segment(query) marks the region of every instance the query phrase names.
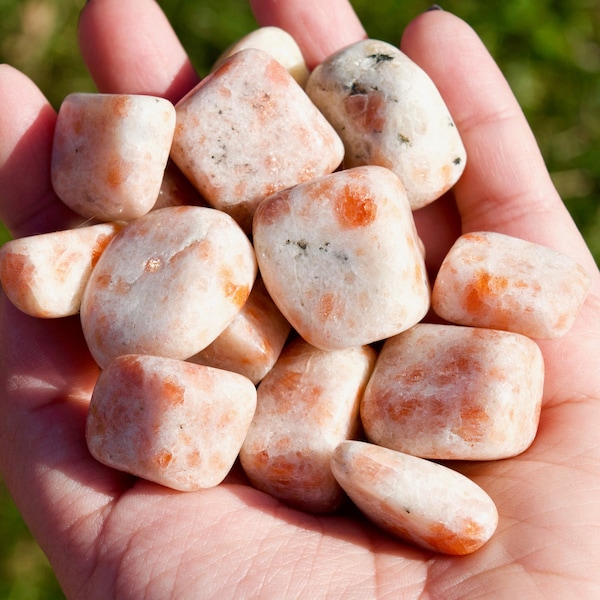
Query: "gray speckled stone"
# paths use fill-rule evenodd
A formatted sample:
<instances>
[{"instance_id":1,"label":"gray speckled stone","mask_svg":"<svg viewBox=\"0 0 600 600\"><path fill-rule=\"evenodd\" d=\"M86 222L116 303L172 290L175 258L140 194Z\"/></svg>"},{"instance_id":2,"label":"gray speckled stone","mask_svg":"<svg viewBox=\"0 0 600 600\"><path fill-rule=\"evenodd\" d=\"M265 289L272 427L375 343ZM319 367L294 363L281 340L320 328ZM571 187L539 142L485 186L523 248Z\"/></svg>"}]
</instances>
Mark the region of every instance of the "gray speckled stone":
<instances>
[{"instance_id":1,"label":"gray speckled stone","mask_svg":"<svg viewBox=\"0 0 600 600\"><path fill-rule=\"evenodd\" d=\"M411 207L417 209L432 202L453 186L463 172L466 162L466 153L457 129L441 95L428 75L415 63L394 46L377 40L364 40L339 51L326 60L313 71L306 85L306 92L339 133L345 145L345 167L373 164L387 167L395 172L406 187Z\"/></svg>"}]
</instances>

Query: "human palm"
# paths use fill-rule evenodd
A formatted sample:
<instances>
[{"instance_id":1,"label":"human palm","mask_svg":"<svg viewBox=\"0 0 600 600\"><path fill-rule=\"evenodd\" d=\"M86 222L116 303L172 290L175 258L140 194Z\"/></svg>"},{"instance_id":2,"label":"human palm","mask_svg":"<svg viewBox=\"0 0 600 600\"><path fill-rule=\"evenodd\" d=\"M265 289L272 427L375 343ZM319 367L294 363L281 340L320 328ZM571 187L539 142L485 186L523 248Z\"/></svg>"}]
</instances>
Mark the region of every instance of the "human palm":
<instances>
[{"instance_id":1,"label":"human palm","mask_svg":"<svg viewBox=\"0 0 600 600\"><path fill-rule=\"evenodd\" d=\"M577 258L593 275L593 288L572 331L562 340L540 342L547 368L543 410L538 436L530 449L516 459L455 465L482 486L496 502L501 516L497 532L483 548L468 557L450 557L419 550L388 537L355 515L320 517L303 514L248 486L237 467L220 487L184 494L108 469L89 456L84 439L85 411L98 371L86 349L77 318L39 320L26 317L1 296L0 427L0 469L27 523L50 559L68 598L420 598L593 598L600 589L600 444L596 431L600 423L600 373L596 356L599 348L600 278L595 264L553 187L533 137L506 83L473 32L454 16L437 10L420 16L406 29L401 46L437 83L461 132L469 158L465 173L451 194L415 214L432 274L460 231L497 230L549 246ZM92 0L84 9L80 24L82 52L100 91L162 94L175 101L198 81L176 37L152 0ZM10 67L1 66L0 77L0 216L17 236L70 226L76 218L55 199L50 187L49 162L55 114L34 84ZM326 54L365 35L345 0L253 1L259 23L281 25L297 38L312 66Z\"/></svg>"}]
</instances>

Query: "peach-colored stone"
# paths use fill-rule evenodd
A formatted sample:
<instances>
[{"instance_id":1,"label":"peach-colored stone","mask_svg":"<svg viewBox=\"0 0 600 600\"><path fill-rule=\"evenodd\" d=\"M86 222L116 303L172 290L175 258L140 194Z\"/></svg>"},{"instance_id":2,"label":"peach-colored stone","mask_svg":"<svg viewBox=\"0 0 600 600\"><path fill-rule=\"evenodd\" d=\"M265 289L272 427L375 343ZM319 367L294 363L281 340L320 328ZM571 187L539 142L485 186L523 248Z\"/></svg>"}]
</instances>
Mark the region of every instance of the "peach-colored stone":
<instances>
[{"instance_id":1,"label":"peach-colored stone","mask_svg":"<svg viewBox=\"0 0 600 600\"><path fill-rule=\"evenodd\" d=\"M42 318L52 318L70 316L78 313L85 287L95 264L106 247L122 226L107 223L15 239L4 244L0 249L0 280L7 296L16 307L32 316Z\"/></svg>"},{"instance_id":2,"label":"peach-colored stone","mask_svg":"<svg viewBox=\"0 0 600 600\"><path fill-rule=\"evenodd\" d=\"M253 213L262 199L275 192L293 185L334 171L341 162L344 150L340 138L302 89L280 63L262 50L251 48L236 52L176 105L177 123L171 155L174 161L211 205L232 215L248 234L251 230Z\"/></svg>"},{"instance_id":3,"label":"peach-colored stone","mask_svg":"<svg viewBox=\"0 0 600 600\"><path fill-rule=\"evenodd\" d=\"M573 258L543 246L497 232L475 232L462 235L455 243L441 265L432 291L432 308L443 319L458 324L512 331L534 338L545 339L561 337L571 328L592 282L590 276Z\"/></svg>"},{"instance_id":4,"label":"peach-colored stone","mask_svg":"<svg viewBox=\"0 0 600 600\"><path fill-rule=\"evenodd\" d=\"M299 85L304 87L309 75L302 52L293 37L287 32L275 26L265 26L252 31L230 46L219 58L213 67L213 71L222 65L225 60L238 51L249 48L255 48L265 51L282 64Z\"/></svg>"},{"instance_id":5,"label":"peach-colored stone","mask_svg":"<svg viewBox=\"0 0 600 600\"><path fill-rule=\"evenodd\" d=\"M86 440L91 454L103 464L177 490L192 491L215 486L225 478L235 461L256 407L256 391L252 383L241 375L171 359L140 355L122 355L113 361L101 374L94 389L86 424Z\"/></svg>"},{"instance_id":6,"label":"peach-colored stone","mask_svg":"<svg viewBox=\"0 0 600 600\"><path fill-rule=\"evenodd\" d=\"M440 464L385 448L359 441L346 441L339 445L333 455L331 467L335 476L346 492L361 511L378 526L395 536L425 549L451 555L465 555L475 552L492 537L498 525L498 513L494 502L484 490L466 477Z\"/></svg>"},{"instance_id":7,"label":"peach-colored stone","mask_svg":"<svg viewBox=\"0 0 600 600\"><path fill-rule=\"evenodd\" d=\"M492 460L510 457L521 453L531 444L536 434L540 415L544 378L544 364L540 349L535 342L520 334L496 330L421 323L384 343L361 404L361 418L366 436L373 443L417 456L436 459Z\"/></svg>"},{"instance_id":8,"label":"peach-colored stone","mask_svg":"<svg viewBox=\"0 0 600 600\"><path fill-rule=\"evenodd\" d=\"M367 164L381 165L394 171L405 185L411 207L416 209L431 203L451 187L461 176L466 164L466 152L457 129L441 95L428 75L414 62L397 48L385 42L369 39L349 45L335 53L314 69L306 85L307 93L343 138L346 150L344 162L346 168Z\"/></svg>"},{"instance_id":9,"label":"peach-colored stone","mask_svg":"<svg viewBox=\"0 0 600 600\"><path fill-rule=\"evenodd\" d=\"M54 189L63 202L82 216L103 221L130 220L141 216L151 210L158 196L173 137L176 119L174 106L167 99L140 95L76 93L66 97L59 110L52 151L51 175Z\"/></svg>"},{"instance_id":10,"label":"peach-colored stone","mask_svg":"<svg viewBox=\"0 0 600 600\"><path fill-rule=\"evenodd\" d=\"M305 340L319 348L331 350L368 344L397 334L421 320L429 309L429 287L424 261L411 210L402 184L393 172L379 166L365 166L339 172L301 184L270 196L260 206L255 214L253 240L262 277L271 296L285 317Z\"/></svg>"},{"instance_id":11,"label":"peach-colored stone","mask_svg":"<svg viewBox=\"0 0 600 600\"><path fill-rule=\"evenodd\" d=\"M271 299L260 277L252 289L247 301L230 324L215 341L199 353L188 359L192 362L239 373L247 377L256 384L271 370L280 354L291 329L290 325L285 319Z\"/></svg>"},{"instance_id":12,"label":"peach-colored stone","mask_svg":"<svg viewBox=\"0 0 600 600\"><path fill-rule=\"evenodd\" d=\"M254 486L297 508L314 513L325 513L336 510L345 496L331 473L330 462L333 451L340 442L356 435L359 427L358 413L359 401L373 366L376 353L369 347L355 348L331 352L320 351L298 338L286 346L276 364L259 385L256 414L240 452L241 464Z\"/></svg>"},{"instance_id":13,"label":"peach-colored stone","mask_svg":"<svg viewBox=\"0 0 600 600\"><path fill-rule=\"evenodd\" d=\"M207 206L206 202L198 192L172 161L168 161L163 177L159 192L152 210L174 206Z\"/></svg>"},{"instance_id":14,"label":"peach-colored stone","mask_svg":"<svg viewBox=\"0 0 600 600\"><path fill-rule=\"evenodd\" d=\"M253 249L246 235L229 215L211 208L184 206L156 210L130 223L115 237L94 268L83 296L80 314L84 334L93 356L102 368L120 354L149 354L180 359L189 358L211 343L230 323L246 301L258 272Z\"/></svg>"}]
</instances>

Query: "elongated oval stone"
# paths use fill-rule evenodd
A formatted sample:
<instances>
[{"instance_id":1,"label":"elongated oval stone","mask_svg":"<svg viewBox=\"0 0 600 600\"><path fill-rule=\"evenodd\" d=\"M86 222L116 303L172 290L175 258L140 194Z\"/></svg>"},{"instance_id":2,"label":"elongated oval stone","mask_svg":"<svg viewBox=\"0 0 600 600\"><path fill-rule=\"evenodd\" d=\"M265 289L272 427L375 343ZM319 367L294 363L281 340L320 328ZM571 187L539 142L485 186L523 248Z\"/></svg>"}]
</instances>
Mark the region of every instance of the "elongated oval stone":
<instances>
[{"instance_id":1,"label":"elongated oval stone","mask_svg":"<svg viewBox=\"0 0 600 600\"><path fill-rule=\"evenodd\" d=\"M232 215L247 233L251 231L253 214L259 203L268 195L296 184L332 172L340 165L344 151L341 139L293 78L280 63L263 50L247 48L232 55L215 71L201 82L176 105L177 123L171 155L178 166L211 205Z\"/></svg>"},{"instance_id":2,"label":"elongated oval stone","mask_svg":"<svg viewBox=\"0 0 600 600\"><path fill-rule=\"evenodd\" d=\"M394 171L405 185L411 207L416 209L431 203L451 187L461 176L466 164L466 153L458 131L441 95L430 78L420 67L394 46L378 40L367 39L348 46L335 53L314 69L306 85L307 94L332 124L343 140L346 149L344 163L348 167L371 164L384 166Z\"/></svg>"},{"instance_id":3,"label":"elongated oval stone","mask_svg":"<svg viewBox=\"0 0 600 600\"><path fill-rule=\"evenodd\" d=\"M157 199L168 158L175 128L176 118L174 106L166 99L142 95L77 93L67 96L60 107L54 136L51 167L52 185L63 202L82 216L103 221L127 221L141 216L151 210Z\"/></svg>"},{"instance_id":4,"label":"elongated oval stone","mask_svg":"<svg viewBox=\"0 0 600 600\"><path fill-rule=\"evenodd\" d=\"M544 381L544 363L540 349L534 341L520 334L502 331L457 326L419 323L409 330L389 339L384 343L361 404L361 418L366 436L373 443L416 456L435 459L496 460L521 454L533 441L538 428Z\"/></svg>"},{"instance_id":5,"label":"elongated oval stone","mask_svg":"<svg viewBox=\"0 0 600 600\"><path fill-rule=\"evenodd\" d=\"M546 247L497 232L476 232L462 235L455 243L441 265L433 287L432 307L439 316L452 323L512 331L537 339L548 339L562 337L572 326L591 284L590 275L572 258Z\"/></svg>"},{"instance_id":6,"label":"elongated oval stone","mask_svg":"<svg viewBox=\"0 0 600 600\"><path fill-rule=\"evenodd\" d=\"M254 385L241 375L166 358L140 355L122 355L109 364L101 373L93 393L86 423L86 441L91 454L105 465L180 491L192 491L214 486L222 482L234 464L256 408L256 393Z\"/></svg>"},{"instance_id":7,"label":"elongated oval stone","mask_svg":"<svg viewBox=\"0 0 600 600\"><path fill-rule=\"evenodd\" d=\"M370 520L389 533L425 549L452 555L465 555L475 552L492 537L498 525L498 512L493 501L486 492L468 478L440 464L385 448L359 441L347 441L340 444L333 454L331 467L335 477L356 505Z\"/></svg>"},{"instance_id":8,"label":"elongated oval stone","mask_svg":"<svg viewBox=\"0 0 600 600\"><path fill-rule=\"evenodd\" d=\"M309 73L304 58L300 49L294 38L286 31L278 27L272 26L265 26L252 31L230 46L219 58L213 67L213 71L222 65L225 60L238 51L249 48L255 48L265 51L278 61L292 76L301 87L305 86Z\"/></svg>"},{"instance_id":9,"label":"elongated oval stone","mask_svg":"<svg viewBox=\"0 0 600 600\"><path fill-rule=\"evenodd\" d=\"M156 210L130 223L117 235L96 264L85 290L80 311L83 331L90 350L98 364L103 367L120 354L148 354L180 359L189 358L211 343L229 324L245 303L255 280L257 267L253 249L247 237L229 215L211 208L184 206Z\"/></svg>"},{"instance_id":10,"label":"elongated oval stone","mask_svg":"<svg viewBox=\"0 0 600 600\"><path fill-rule=\"evenodd\" d=\"M401 182L393 172L379 166L365 166L338 172L271 195L259 206L254 219L254 245L263 280L271 296L285 317L305 340L318 348L329 350L365 345L397 334L421 320L429 309L429 286L423 258L411 211Z\"/></svg>"},{"instance_id":11,"label":"elongated oval stone","mask_svg":"<svg viewBox=\"0 0 600 600\"><path fill-rule=\"evenodd\" d=\"M0 280L7 296L16 307L29 315L40 318L57 318L78 314L84 291L93 268L106 247L120 229L122 225L107 223L15 239L4 244L0 249Z\"/></svg>"},{"instance_id":12,"label":"elongated oval stone","mask_svg":"<svg viewBox=\"0 0 600 600\"><path fill-rule=\"evenodd\" d=\"M371 347L354 348L331 352L318 350L299 338L287 345L274 367L259 384L256 413L240 452L241 464L254 486L299 509L313 513L328 513L338 508L345 495L331 473L330 460L334 450L340 442L357 434L359 426L358 413L359 401L374 364L375 354Z\"/></svg>"},{"instance_id":13,"label":"elongated oval stone","mask_svg":"<svg viewBox=\"0 0 600 600\"><path fill-rule=\"evenodd\" d=\"M252 289L247 301L225 330L211 344L188 360L197 364L202 364L239 373L247 377L257 385L275 364L283 348L291 329L290 325L280 312L270 297L260 277Z\"/></svg>"}]
</instances>

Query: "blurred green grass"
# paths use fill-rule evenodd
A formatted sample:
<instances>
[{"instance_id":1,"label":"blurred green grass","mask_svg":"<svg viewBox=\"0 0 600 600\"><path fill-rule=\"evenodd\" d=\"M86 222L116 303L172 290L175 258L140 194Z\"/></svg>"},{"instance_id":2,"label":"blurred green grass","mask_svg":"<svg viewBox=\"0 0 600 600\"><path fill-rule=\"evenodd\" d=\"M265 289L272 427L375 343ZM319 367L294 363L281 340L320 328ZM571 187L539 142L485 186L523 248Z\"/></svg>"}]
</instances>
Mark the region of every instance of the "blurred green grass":
<instances>
[{"instance_id":1,"label":"blurred green grass","mask_svg":"<svg viewBox=\"0 0 600 600\"><path fill-rule=\"evenodd\" d=\"M573 0L568 3L554 0L512 0L481 2L474 0L445 0L443 7L468 21L480 35L507 77L529 120L556 186L598 261L600 254L600 22L600 0ZM0 60L21 69L34 80L56 108L69 92L96 90L77 51L76 26L82 0L0 0ZM257 25L244 0L159 0L200 73L205 74L223 49ZM62 598L62 594L43 555L33 540L0 481L0 599L22 600ZM413 0L353 0L353 4L371 37L397 43L406 24L432 3ZM0 223L0 245L9 238L6 228Z\"/></svg>"}]
</instances>

